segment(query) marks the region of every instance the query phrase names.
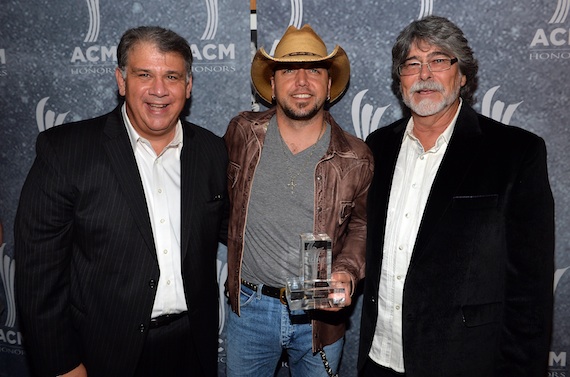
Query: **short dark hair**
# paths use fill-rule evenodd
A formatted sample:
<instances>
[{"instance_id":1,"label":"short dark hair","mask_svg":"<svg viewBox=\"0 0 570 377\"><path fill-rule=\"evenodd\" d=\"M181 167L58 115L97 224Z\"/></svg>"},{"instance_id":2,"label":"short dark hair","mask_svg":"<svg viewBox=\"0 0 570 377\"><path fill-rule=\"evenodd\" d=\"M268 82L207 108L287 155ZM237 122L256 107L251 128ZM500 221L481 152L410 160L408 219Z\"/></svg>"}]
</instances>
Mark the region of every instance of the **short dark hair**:
<instances>
[{"instance_id":1,"label":"short dark hair","mask_svg":"<svg viewBox=\"0 0 570 377\"><path fill-rule=\"evenodd\" d=\"M188 79L192 74L192 66L193 58L191 48L187 40L171 30L156 26L140 26L126 31L123 35L117 48L117 55L118 67L124 72L128 62L129 54L135 45L141 42L148 42L153 43L162 53L177 53L185 60L185 66Z\"/></svg>"},{"instance_id":2,"label":"short dark hair","mask_svg":"<svg viewBox=\"0 0 570 377\"><path fill-rule=\"evenodd\" d=\"M411 46L415 43L423 42L442 48L445 52L458 59L459 68L461 73L466 77L466 84L460 89L460 95L463 100L470 105L473 105L476 101L474 94L477 88L478 82L477 71L478 73L478 61L474 58L472 49L469 47L468 42L460 28L446 18L438 16L427 16L408 25L398 36L392 50L392 75L393 83L392 87L396 95L401 99L400 84L400 77L398 73L398 67L405 62Z\"/></svg>"}]
</instances>

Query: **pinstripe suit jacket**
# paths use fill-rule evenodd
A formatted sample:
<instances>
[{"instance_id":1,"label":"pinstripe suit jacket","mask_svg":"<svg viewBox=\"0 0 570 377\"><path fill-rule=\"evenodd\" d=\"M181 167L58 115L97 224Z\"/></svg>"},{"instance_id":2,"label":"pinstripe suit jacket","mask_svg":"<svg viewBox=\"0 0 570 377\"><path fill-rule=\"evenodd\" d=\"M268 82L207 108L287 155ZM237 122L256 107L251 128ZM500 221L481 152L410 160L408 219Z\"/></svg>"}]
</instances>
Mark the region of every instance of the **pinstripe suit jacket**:
<instances>
[{"instance_id":1,"label":"pinstripe suit jacket","mask_svg":"<svg viewBox=\"0 0 570 377\"><path fill-rule=\"evenodd\" d=\"M40 134L36 146L37 155L22 190L15 225L16 291L20 323L29 355L37 375L52 376L72 369L81 362L85 364L90 377L133 376L148 328L160 273L141 179L119 107L112 112L98 118L52 128ZM216 253L222 230L228 225L225 221L227 208L226 181L227 154L222 140L209 131L183 121L183 149L181 155L181 224L182 273L193 336L200 354L196 370L199 375L213 376L217 375L217 340L218 292L216 280Z\"/></svg>"}]
</instances>

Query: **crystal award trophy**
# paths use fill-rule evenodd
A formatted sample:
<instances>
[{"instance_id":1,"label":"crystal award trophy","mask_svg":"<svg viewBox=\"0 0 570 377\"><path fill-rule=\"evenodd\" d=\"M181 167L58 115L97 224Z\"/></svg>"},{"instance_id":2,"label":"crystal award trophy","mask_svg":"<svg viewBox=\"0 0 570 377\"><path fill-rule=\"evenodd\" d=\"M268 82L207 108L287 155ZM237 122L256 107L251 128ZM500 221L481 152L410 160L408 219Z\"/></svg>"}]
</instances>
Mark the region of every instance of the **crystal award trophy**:
<instances>
[{"instance_id":1,"label":"crystal award trophy","mask_svg":"<svg viewBox=\"0 0 570 377\"><path fill-rule=\"evenodd\" d=\"M328 235L321 233L317 234L309 233L304 233L300 235L300 275L287 279L286 288L286 295L289 306L291 310L303 309L303 310L325 308L340 307L344 306L345 298L345 289L339 284L335 284L331 279L332 251L332 241Z\"/></svg>"}]
</instances>

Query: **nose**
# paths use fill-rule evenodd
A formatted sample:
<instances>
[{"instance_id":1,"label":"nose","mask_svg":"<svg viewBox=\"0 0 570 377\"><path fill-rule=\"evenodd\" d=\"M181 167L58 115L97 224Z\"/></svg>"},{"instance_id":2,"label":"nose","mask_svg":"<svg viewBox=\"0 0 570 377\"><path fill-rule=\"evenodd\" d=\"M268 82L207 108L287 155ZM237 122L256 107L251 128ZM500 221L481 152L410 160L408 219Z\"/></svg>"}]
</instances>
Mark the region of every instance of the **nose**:
<instances>
[{"instance_id":1,"label":"nose","mask_svg":"<svg viewBox=\"0 0 570 377\"><path fill-rule=\"evenodd\" d=\"M164 82L163 79L159 78L155 78L152 82L152 83L149 89L149 94L161 97L168 95L168 92L167 87Z\"/></svg>"},{"instance_id":2,"label":"nose","mask_svg":"<svg viewBox=\"0 0 570 377\"><path fill-rule=\"evenodd\" d=\"M307 73L305 69L301 68L302 69L298 69L296 73L296 81L297 85L301 86L305 86L307 82Z\"/></svg>"},{"instance_id":3,"label":"nose","mask_svg":"<svg viewBox=\"0 0 570 377\"><path fill-rule=\"evenodd\" d=\"M422 80L426 80L430 78L431 78L432 74L431 70L429 68L427 62L426 64L422 64L420 67L420 77Z\"/></svg>"}]
</instances>

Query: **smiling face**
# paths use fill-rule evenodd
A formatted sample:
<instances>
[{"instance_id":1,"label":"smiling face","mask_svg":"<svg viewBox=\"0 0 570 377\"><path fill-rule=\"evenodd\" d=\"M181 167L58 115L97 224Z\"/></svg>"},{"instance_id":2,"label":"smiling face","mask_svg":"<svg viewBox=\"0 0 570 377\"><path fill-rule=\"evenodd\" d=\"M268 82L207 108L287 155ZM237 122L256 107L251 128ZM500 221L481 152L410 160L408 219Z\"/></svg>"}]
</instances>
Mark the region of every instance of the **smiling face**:
<instances>
[{"instance_id":1,"label":"smiling face","mask_svg":"<svg viewBox=\"0 0 570 377\"><path fill-rule=\"evenodd\" d=\"M163 53L151 42L137 42L129 53L128 61L124 73L118 68L115 73L120 95L125 97L126 110L130 121L139 135L153 142L159 140L168 143L174 136L175 128L186 101L190 97L192 85L191 77L187 78L184 59L178 53Z\"/></svg>"},{"instance_id":2,"label":"smiling face","mask_svg":"<svg viewBox=\"0 0 570 377\"><path fill-rule=\"evenodd\" d=\"M278 110L283 111L287 117L296 120L309 120L323 110L325 102L330 92L331 81L328 72L327 68L300 64L298 65L291 64L285 67L278 67L271 80L272 92L276 102Z\"/></svg>"},{"instance_id":3,"label":"smiling face","mask_svg":"<svg viewBox=\"0 0 570 377\"><path fill-rule=\"evenodd\" d=\"M459 64L452 64L449 70L438 72L431 72L426 64L423 64L418 74L407 76L400 76L400 89L404 103L409 107L414 114L421 116L430 116L442 113L458 103L460 91L461 87L465 85L466 81L466 77L460 73ZM426 63L434 60L438 58L453 58L435 46L422 41L413 43L407 57L406 62L415 61L421 63Z\"/></svg>"}]
</instances>

